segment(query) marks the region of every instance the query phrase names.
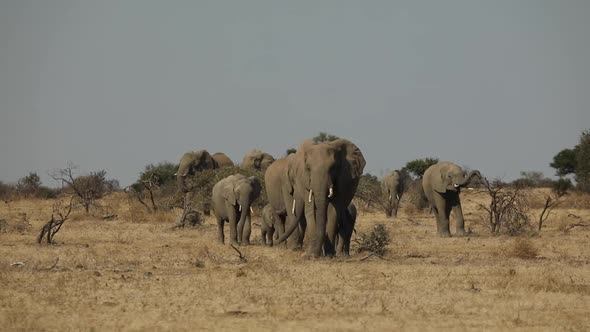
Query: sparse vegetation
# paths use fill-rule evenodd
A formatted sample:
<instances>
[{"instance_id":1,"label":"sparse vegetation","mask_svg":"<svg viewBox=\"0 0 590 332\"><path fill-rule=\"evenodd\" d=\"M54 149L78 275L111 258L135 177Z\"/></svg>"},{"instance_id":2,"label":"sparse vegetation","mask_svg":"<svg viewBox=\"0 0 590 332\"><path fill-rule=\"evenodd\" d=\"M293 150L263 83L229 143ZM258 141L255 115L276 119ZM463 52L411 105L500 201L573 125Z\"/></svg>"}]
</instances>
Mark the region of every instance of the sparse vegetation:
<instances>
[{"instance_id":1,"label":"sparse vegetation","mask_svg":"<svg viewBox=\"0 0 590 332\"><path fill-rule=\"evenodd\" d=\"M551 167L556 169L556 175L563 177L574 173L578 189L585 192L590 192L590 130L586 130L581 133L579 143L572 149L564 149L555 155L552 162L550 164Z\"/></svg>"},{"instance_id":2,"label":"sparse vegetation","mask_svg":"<svg viewBox=\"0 0 590 332\"><path fill-rule=\"evenodd\" d=\"M507 256L512 257L523 259L535 259L538 255L538 250L529 238L519 237L514 240L506 252Z\"/></svg>"},{"instance_id":3,"label":"sparse vegetation","mask_svg":"<svg viewBox=\"0 0 590 332\"><path fill-rule=\"evenodd\" d=\"M370 211L374 209L382 209L384 202L382 196L380 183L377 177L373 175L366 173L368 174L363 174L360 178L358 187L355 196L356 201L357 199L357 207L366 211Z\"/></svg>"},{"instance_id":4,"label":"sparse vegetation","mask_svg":"<svg viewBox=\"0 0 590 332\"><path fill-rule=\"evenodd\" d=\"M318 135L312 138L312 141L317 142L330 142L339 139L339 137L325 132L320 132Z\"/></svg>"},{"instance_id":5,"label":"sparse vegetation","mask_svg":"<svg viewBox=\"0 0 590 332\"><path fill-rule=\"evenodd\" d=\"M428 158L417 159L407 162L403 169L412 174L416 178L421 179L423 176L425 171L431 166L439 162L439 158L432 158L428 157Z\"/></svg>"},{"instance_id":6,"label":"sparse vegetation","mask_svg":"<svg viewBox=\"0 0 590 332\"><path fill-rule=\"evenodd\" d=\"M498 180L490 181L486 178L482 178L483 189L479 192L486 194L489 199L489 203L477 203L478 207L486 212L484 219L486 219L492 234L498 234L502 230L506 233L512 235L518 235L531 228L528 213L529 209L527 197L523 193L521 188L508 188L502 181Z\"/></svg>"},{"instance_id":7,"label":"sparse vegetation","mask_svg":"<svg viewBox=\"0 0 590 332\"><path fill-rule=\"evenodd\" d=\"M77 202L83 206L86 214L89 214L90 208L93 205L102 209L103 207L97 204L97 200L109 193L119 189L119 183L115 180L110 180L106 178L106 171L102 170L83 175L77 176L75 174L77 167L71 164L66 168L57 170L51 173L51 177L55 180L62 184L63 190L64 192L76 197Z\"/></svg>"},{"instance_id":8,"label":"sparse vegetation","mask_svg":"<svg viewBox=\"0 0 590 332\"><path fill-rule=\"evenodd\" d=\"M39 229L47 222L52 211L54 200L19 200L0 204L0 217L12 225L20 213L26 212L33 231L0 233L0 296L3 300L0 310L0 325L9 330L57 330L65 328L83 330L96 321L101 321L101 328L112 330L139 329L189 329L200 326L214 330L230 330L238 326L248 329L274 329L287 318L292 329L368 329L373 330L418 328L430 331L441 327L438 320L423 317L446 317L449 328L462 327L454 321L476 328L507 325L506 316L518 311L521 323L534 322L535 328L552 330L567 326L580 331L590 323L584 303L576 300L590 294L590 283L585 276L585 263L590 257L584 249L590 229L588 225L590 195L574 192L565 196L550 218L567 221L563 231L560 223L547 222L542 237L522 237L533 249L518 249L514 238L488 236L485 225L474 223L476 206L470 199L482 201L487 198L475 191L465 191L463 203L467 223L479 237L444 239L437 237L432 215L423 210L410 217L402 213L398 222L384 229L395 229L382 261L371 251L356 253L357 242L353 242L352 258L312 261L301 259L301 252L264 247L258 244L238 248L246 262L228 245L218 245L216 237L217 231L213 217L204 217L201 227L184 231L167 231L177 218L180 211L159 210L149 214L136 200L128 201L124 193L115 193L99 199L99 204L112 206L119 218L117 222L108 222L85 215L83 209L74 207L71 216L78 212L81 223L69 218L53 240L64 245L38 246L36 240ZM387 222L382 212L360 213L357 222L357 240L363 234L370 235L377 225ZM460 303L467 307L487 307L486 315L463 315L452 306L441 312L440 303ZM515 295L528 298L531 303L551 302L551 306L536 306L534 310L522 310L522 302L514 301ZM548 189L522 189L523 193L540 201ZM361 324L349 320L350 312L372 318ZM80 317L71 321L58 313L68 311L80 313ZM130 201L138 212L136 223L129 218ZM319 294L338 294L316 306ZM165 313L171 308L186 308L187 302L191 308L179 311L172 317ZM539 213L542 207L538 206L530 213ZM256 225L252 234L260 236Z\"/></svg>"},{"instance_id":9,"label":"sparse vegetation","mask_svg":"<svg viewBox=\"0 0 590 332\"><path fill-rule=\"evenodd\" d=\"M384 256L387 252L387 247L390 242L390 238L389 234L387 230L383 224L378 224L373 227L370 233L362 233L353 241L357 244L356 251L360 253L363 252L367 252L371 253L380 257Z\"/></svg>"}]
</instances>

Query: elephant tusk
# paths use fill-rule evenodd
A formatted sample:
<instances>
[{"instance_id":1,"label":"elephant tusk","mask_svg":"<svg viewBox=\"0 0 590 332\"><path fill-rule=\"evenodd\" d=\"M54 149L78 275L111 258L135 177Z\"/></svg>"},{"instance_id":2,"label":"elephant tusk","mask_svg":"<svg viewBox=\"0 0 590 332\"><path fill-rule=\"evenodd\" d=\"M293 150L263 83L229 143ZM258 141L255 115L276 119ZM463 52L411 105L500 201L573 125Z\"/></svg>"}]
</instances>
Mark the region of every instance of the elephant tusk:
<instances>
[{"instance_id":1,"label":"elephant tusk","mask_svg":"<svg viewBox=\"0 0 590 332\"><path fill-rule=\"evenodd\" d=\"M308 201L310 204L312 201L312 197L313 193L311 189L310 189Z\"/></svg>"},{"instance_id":2,"label":"elephant tusk","mask_svg":"<svg viewBox=\"0 0 590 332\"><path fill-rule=\"evenodd\" d=\"M295 198L293 201L292 212L292 214L295 214Z\"/></svg>"},{"instance_id":3,"label":"elephant tusk","mask_svg":"<svg viewBox=\"0 0 590 332\"><path fill-rule=\"evenodd\" d=\"M329 189L329 193L328 198L330 198L334 196L334 192L333 187L330 187Z\"/></svg>"},{"instance_id":4,"label":"elephant tusk","mask_svg":"<svg viewBox=\"0 0 590 332\"><path fill-rule=\"evenodd\" d=\"M392 194L391 196L390 194L388 199L391 201L392 199Z\"/></svg>"},{"instance_id":5,"label":"elephant tusk","mask_svg":"<svg viewBox=\"0 0 590 332\"><path fill-rule=\"evenodd\" d=\"M243 211L242 210L242 208L241 204L237 204L239 205L239 212Z\"/></svg>"},{"instance_id":6,"label":"elephant tusk","mask_svg":"<svg viewBox=\"0 0 590 332\"><path fill-rule=\"evenodd\" d=\"M253 214L254 214L254 212L252 207L250 207L250 213Z\"/></svg>"},{"instance_id":7,"label":"elephant tusk","mask_svg":"<svg viewBox=\"0 0 590 332\"><path fill-rule=\"evenodd\" d=\"M396 199L399 201L400 200L400 196L396 194Z\"/></svg>"},{"instance_id":8,"label":"elephant tusk","mask_svg":"<svg viewBox=\"0 0 590 332\"><path fill-rule=\"evenodd\" d=\"M454 187L457 188L461 185L458 184L454 184Z\"/></svg>"}]
</instances>

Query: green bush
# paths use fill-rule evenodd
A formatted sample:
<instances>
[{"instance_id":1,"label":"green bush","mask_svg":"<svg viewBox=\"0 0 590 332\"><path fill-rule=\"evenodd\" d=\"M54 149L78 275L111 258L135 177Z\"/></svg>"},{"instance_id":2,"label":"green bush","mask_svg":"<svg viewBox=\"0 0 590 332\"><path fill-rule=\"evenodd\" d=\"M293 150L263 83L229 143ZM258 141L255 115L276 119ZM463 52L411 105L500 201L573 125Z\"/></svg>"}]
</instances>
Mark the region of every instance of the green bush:
<instances>
[{"instance_id":1,"label":"green bush","mask_svg":"<svg viewBox=\"0 0 590 332\"><path fill-rule=\"evenodd\" d=\"M426 170L431 166L439 162L439 158L424 158L422 159L417 159L407 162L403 170L407 171L413 175L417 178L422 178Z\"/></svg>"}]
</instances>

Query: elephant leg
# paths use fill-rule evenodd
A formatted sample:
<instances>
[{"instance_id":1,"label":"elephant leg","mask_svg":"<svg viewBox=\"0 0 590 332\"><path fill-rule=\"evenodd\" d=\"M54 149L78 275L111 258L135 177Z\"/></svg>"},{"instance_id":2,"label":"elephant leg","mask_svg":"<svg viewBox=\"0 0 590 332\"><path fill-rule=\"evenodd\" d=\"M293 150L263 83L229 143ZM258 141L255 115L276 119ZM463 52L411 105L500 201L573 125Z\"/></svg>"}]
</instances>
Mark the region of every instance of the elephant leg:
<instances>
[{"instance_id":1,"label":"elephant leg","mask_svg":"<svg viewBox=\"0 0 590 332\"><path fill-rule=\"evenodd\" d=\"M237 222L238 214L236 211L235 207L230 204L228 204L228 215L230 234L230 244L233 245L238 245L238 241Z\"/></svg>"},{"instance_id":2,"label":"elephant leg","mask_svg":"<svg viewBox=\"0 0 590 332\"><path fill-rule=\"evenodd\" d=\"M395 203L394 201L393 209L392 213L394 218L397 218L397 215L399 207L400 200L398 199L396 199Z\"/></svg>"},{"instance_id":3,"label":"elephant leg","mask_svg":"<svg viewBox=\"0 0 590 332\"><path fill-rule=\"evenodd\" d=\"M303 248L303 244L305 236L307 226L307 222L305 219L301 221L299 225L299 231L300 235L297 244L299 248Z\"/></svg>"},{"instance_id":4,"label":"elephant leg","mask_svg":"<svg viewBox=\"0 0 590 332\"><path fill-rule=\"evenodd\" d=\"M326 256L334 256L335 254L336 242L339 228L341 229L338 224L339 214L335 207L331 204L329 204L328 208L326 228L326 237L324 241L324 252Z\"/></svg>"},{"instance_id":5,"label":"elephant leg","mask_svg":"<svg viewBox=\"0 0 590 332\"><path fill-rule=\"evenodd\" d=\"M276 236L275 240L277 239L285 233L285 229L286 217L282 217L277 214L275 214L275 217L277 221L277 223L275 223L276 232ZM287 247L287 242L286 240L284 246Z\"/></svg>"},{"instance_id":6,"label":"elephant leg","mask_svg":"<svg viewBox=\"0 0 590 332\"><path fill-rule=\"evenodd\" d=\"M451 237L449 222L450 208L447 203L443 196L439 196L434 199L435 203L434 208L435 213L437 217L437 226L438 234L442 237Z\"/></svg>"},{"instance_id":7,"label":"elephant leg","mask_svg":"<svg viewBox=\"0 0 590 332\"><path fill-rule=\"evenodd\" d=\"M269 233L265 226L262 226L261 229L261 237L263 245L267 245L267 234Z\"/></svg>"},{"instance_id":8,"label":"elephant leg","mask_svg":"<svg viewBox=\"0 0 590 332\"><path fill-rule=\"evenodd\" d=\"M267 239L266 244L270 246L273 246L273 235L275 232L275 231L274 227L271 227L267 233Z\"/></svg>"},{"instance_id":9,"label":"elephant leg","mask_svg":"<svg viewBox=\"0 0 590 332\"><path fill-rule=\"evenodd\" d=\"M240 243L242 244L240 245L250 245L251 225L251 216L248 214L246 217L243 228L243 235Z\"/></svg>"},{"instance_id":10,"label":"elephant leg","mask_svg":"<svg viewBox=\"0 0 590 332\"><path fill-rule=\"evenodd\" d=\"M216 219L218 227L218 242L222 244L224 244L224 221L221 217L216 214Z\"/></svg>"},{"instance_id":11,"label":"elephant leg","mask_svg":"<svg viewBox=\"0 0 590 332\"><path fill-rule=\"evenodd\" d=\"M459 236L466 236L467 234L465 231L464 222L464 218L461 205L459 202L457 205L453 206L452 210L455 217L457 221L456 222L456 235Z\"/></svg>"}]
</instances>

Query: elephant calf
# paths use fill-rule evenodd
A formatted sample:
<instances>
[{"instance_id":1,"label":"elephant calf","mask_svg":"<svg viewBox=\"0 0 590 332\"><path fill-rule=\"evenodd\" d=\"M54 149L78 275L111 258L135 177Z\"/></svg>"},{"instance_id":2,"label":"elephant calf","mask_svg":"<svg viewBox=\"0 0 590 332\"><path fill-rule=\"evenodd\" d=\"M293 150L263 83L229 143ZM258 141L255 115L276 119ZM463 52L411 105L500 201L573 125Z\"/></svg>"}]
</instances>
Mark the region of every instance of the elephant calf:
<instances>
[{"instance_id":1,"label":"elephant calf","mask_svg":"<svg viewBox=\"0 0 590 332\"><path fill-rule=\"evenodd\" d=\"M267 204L264 208L262 212L261 233L262 241L265 245L272 246L273 244L273 236L275 232L275 217L273 209L271 205Z\"/></svg>"},{"instance_id":2,"label":"elephant calf","mask_svg":"<svg viewBox=\"0 0 590 332\"><path fill-rule=\"evenodd\" d=\"M212 208L216 216L218 227L218 238L220 243L224 244L224 223L228 221L230 230L230 244L237 245L249 245L250 241L251 225L251 207L254 201L260 196L261 188L260 181L255 177L247 177L240 174L231 175L221 180L213 186L212 199Z\"/></svg>"}]
</instances>

